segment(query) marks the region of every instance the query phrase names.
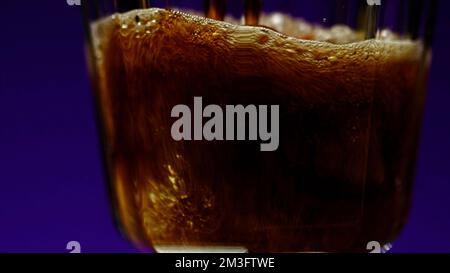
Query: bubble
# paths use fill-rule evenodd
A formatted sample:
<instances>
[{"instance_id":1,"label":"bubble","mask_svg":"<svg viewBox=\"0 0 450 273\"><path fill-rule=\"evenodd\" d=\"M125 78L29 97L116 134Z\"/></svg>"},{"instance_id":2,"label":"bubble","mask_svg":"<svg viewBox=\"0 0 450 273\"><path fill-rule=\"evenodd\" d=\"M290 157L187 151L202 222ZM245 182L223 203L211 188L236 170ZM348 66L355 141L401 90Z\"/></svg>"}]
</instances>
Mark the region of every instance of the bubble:
<instances>
[{"instance_id":1,"label":"bubble","mask_svg":"<svg viewBox=\"0 0 450 273\"><path fill-rule=\"evenodd\" d=\"M339 59L335 56L329 56L328 59L328 61L333 62L335 62Z\"/></svg>"},{"instance_id":2,"label":"bubble","mask_svg":"<svg viewBox=\"0 0 450 273\"><path fill-rule=\"evenodd\" d=\"M258 41L260 44L264 44L269 41L269 36L268 36L264 34L263 34L259 36Z\"/></svg>"}]
</instances>

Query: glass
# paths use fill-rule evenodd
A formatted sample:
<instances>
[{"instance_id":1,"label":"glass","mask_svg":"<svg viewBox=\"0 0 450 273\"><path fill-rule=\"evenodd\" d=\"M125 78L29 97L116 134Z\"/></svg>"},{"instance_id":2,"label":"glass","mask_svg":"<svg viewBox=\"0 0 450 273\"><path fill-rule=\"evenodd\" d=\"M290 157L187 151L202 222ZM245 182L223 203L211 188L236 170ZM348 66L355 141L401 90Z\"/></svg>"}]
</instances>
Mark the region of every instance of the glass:
<instances>
[{"instance_id":1,"label":"glass","mask_svg":"<svg viewBox=\"0 0 450 273\"><path fill-rule=\"evenodd\" d=\"M112 204L120 229L139 249L160 251L248 251L253 252L350 251L363 252L375 241L387 249L404 226L409 209L428 67L436 1L257 1L142 1L105 0L83 2L90 65ZM244 106L243 119L229 109L238 110L237 105Z\"/></svg>"}]
</instances>

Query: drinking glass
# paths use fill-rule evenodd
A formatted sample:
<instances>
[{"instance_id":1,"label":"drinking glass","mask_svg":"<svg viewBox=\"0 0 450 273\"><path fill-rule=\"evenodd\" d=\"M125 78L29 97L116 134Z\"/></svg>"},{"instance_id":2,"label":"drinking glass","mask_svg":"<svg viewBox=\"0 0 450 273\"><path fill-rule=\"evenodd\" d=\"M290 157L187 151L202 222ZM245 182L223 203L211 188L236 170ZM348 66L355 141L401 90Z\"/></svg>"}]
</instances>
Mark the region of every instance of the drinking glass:
<instances>
[{"instance_id":1,"label":"drinking glass","mask_svg":"<svg viewBox=\"0 0 450 273\"><path fill-rule=\"evenodd\" d=\"M315 1L243 1L191 1L99 0L82 2L89 64L95 99L111 202L117 224L124 235L140 250L172 251L273 252L336 252L345 251L366 252L377 246L379 251L387 250L405 224L410 206L427 73L431 57L431 47L436 1L319 0Z\"/></svg>"}]
</instances>

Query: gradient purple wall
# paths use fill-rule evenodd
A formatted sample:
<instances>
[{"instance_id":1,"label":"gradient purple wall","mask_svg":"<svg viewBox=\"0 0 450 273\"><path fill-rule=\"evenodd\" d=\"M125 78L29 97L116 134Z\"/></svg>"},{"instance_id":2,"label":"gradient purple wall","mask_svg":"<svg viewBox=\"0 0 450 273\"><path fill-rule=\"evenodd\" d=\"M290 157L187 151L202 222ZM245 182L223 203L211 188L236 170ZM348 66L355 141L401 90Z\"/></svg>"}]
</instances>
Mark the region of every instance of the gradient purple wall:
<instances>
[{"instance_id":1,"label":"gradient purple wall","mask_svg":"<svg viewBox=\"0 0 450 273\"><path fill-rule=\"evenodd\" d=\"M64 0L21 1L6 0L1 2L0 79L0 252L67 252L65 248L67 241L76 240L81 243L83 252L134 252L133 247L120 236L113 223L108 203L101 163L83 44L83 32L79 8L68 6ZM393 252L450 252L450 78L448 74L450 61L450 38L449 1L441 1L438 14L438 25L434 47L434 56L429 85L412 211L407 225L395 244Z\"/></svg>"}]
</instances>

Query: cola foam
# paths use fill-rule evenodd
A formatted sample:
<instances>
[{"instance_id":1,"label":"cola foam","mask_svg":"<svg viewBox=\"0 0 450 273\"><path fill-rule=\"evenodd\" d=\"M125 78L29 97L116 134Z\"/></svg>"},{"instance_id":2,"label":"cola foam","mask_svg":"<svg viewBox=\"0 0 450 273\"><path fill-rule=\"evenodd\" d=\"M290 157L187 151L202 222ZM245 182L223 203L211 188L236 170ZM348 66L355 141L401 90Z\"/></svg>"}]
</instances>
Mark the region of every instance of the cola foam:
<instances>
[{"instance_id":1,"label":"cola foam","mask_svg":"<svg viewBox=\"0 0 450 273\"><path fill-rule=\"evenodd\" d=\"M151 8L110 16L92 24L98 87L96 94L104 129L104 140L114 206L123 230L137 245L183 249L202 247L244 248L250 251L365 251L366 242L375 240L383 244L393 240L404 224L409 207L423 94L421 59L422 48L420 43L390 35L382 35L381 39L362 40L360 34L343 25L327 29L281 14L264 14L260 20L266 27L241 25L170 10ZM179 104L192 105L194 96L201 96L205 104L232 105L280 105L280 143L277 151L262 154L253 142L175 141L170 136L172 106Z\"/></svg>"}]
</instances>

